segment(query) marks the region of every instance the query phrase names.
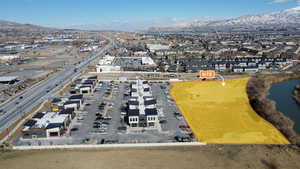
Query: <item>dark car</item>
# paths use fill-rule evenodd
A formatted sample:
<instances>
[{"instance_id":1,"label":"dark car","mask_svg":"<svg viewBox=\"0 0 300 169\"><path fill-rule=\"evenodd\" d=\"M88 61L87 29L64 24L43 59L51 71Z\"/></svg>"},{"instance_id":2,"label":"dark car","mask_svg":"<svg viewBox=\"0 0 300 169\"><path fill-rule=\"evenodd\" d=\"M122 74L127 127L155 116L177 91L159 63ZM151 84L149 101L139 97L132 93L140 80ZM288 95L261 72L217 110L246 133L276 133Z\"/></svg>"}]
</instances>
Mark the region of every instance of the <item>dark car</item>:
<instances>
[{"instance_id":1,"label":"dark car","mask_svg":"<svg viewBox=\"0 0 300 169\"><path fill-rule=\"evenodd\" d=\"M101 125L101 122L96 121L95 120L94 125Z\"/></svg>"},{"instance_id":2,"label":"dark car","mask_svg":"<svg viewBox=\"0 0 300 169\"><path fill-rule=\"evenodd\" d=\"M77 131L78 131L78 128L72 128L71 130L72 132Z\"/></svg>"},{"instance_id":3,"label":"dark car","mask_svg":"<svg viewBox=\"0 0 300 169\"><path fill-rule=\"evenodd\" d=\"M94 125L93 128L99 128L101 126L99 125Z\"/></svg>"},{"instance_id":4,"label":"dark car","mask_svg":"<svg viewBox=\"0 0 300 169\"><path fill-rule=\"evenodd\" d=\"M97 121L103 120L103 117L98 117L94 120Z\"/></svg>"},{"instance_id":5,"label":"dark car","mask_svg":"<svg viewBox=\"0 0 300 169\"><path fill-rule=\"evenodd\" d=\"M159 122L160 124L164 124L168 122L165 120L160 120Z\"/></svg>"},{"instance_id":6,"label":"dark car","mask_svg":"<svg viewBox=\"0 0 300 169\"><path fill-rule=\"evenodd\" d=\"M105 121L104 121L102 123L107 125L111 124L109 122Z\"/></svg>"}]
</instances>

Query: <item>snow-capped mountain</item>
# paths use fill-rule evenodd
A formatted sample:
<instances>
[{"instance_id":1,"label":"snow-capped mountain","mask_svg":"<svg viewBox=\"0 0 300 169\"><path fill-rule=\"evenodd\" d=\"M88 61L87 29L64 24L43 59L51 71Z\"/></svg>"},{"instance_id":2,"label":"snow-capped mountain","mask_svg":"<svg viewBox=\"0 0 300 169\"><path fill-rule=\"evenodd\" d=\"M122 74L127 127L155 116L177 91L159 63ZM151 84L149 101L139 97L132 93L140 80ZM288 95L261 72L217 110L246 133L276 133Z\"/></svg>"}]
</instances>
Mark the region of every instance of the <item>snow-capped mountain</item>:
<instances>
[{"instance_id":1,"label":"snow-capped mountain","mask_svg":"<svg viewBox=\"0 0 300 169\"><path fill-rule=\"evenodd\" d=\"M275 12L268 14L251 15L239 17L238 18L221 21L214 23L211 24L211 26L222 26L241 25L253 25L251 26L259 25L257 26L264 25L275 25L294 24L300 24L300 6L298 7L289 9L277 12Z\"/></svg>"},{"instance_id":2,"label":"snow-capped mountain","mask_svg":"<svg viewBox=\"0 0 300 169\"><path fill-rule=\"evenodd\" d=\"M179 30L196 29L212 29L210 28L217 29L225 29L244 28L248 28L269 27L267 26L276 27L295 27L300 28L300 6L297 7L267 14L247 15L236 18L224 20L208 21L194 20L196 21L187 21L180 23L176 23L175 25L168 27L170 31L171 30L176 30L181 29ZM159 28L156 30L160 30Z\"/></svg>"}]
</instances>

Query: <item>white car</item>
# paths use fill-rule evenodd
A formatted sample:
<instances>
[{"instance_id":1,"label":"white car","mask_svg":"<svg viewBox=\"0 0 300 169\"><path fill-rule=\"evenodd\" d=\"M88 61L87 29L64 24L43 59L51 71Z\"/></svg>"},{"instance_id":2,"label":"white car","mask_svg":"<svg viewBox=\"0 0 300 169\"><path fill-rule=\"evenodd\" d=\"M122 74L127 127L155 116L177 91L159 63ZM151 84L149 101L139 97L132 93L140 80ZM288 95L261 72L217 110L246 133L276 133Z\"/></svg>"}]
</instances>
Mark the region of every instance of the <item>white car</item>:
<instances>
[{"instance_id":1,"label":"white car","mask_svg":"<svg viewBox=\"0 0 300 169\"><path fill-rule=\"evenodd\" d=\"M84 117L80 116L76 118L78 119L76 120L84 120Z\"/></svg>"}]
</instances>

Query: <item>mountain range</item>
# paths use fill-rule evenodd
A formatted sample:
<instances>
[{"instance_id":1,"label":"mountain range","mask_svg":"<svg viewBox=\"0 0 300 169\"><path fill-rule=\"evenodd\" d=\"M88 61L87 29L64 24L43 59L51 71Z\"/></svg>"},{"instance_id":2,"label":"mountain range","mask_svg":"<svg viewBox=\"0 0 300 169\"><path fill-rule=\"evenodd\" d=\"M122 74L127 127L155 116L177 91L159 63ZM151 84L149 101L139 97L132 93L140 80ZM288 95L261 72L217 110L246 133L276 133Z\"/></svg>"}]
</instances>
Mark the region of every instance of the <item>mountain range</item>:
<instances>
[{"instance_id":1,"label":"mountain range","mask_svg":"<svg viewBox=\"0 0 300 169\"><path fill-rule=\"evenodd\" d=\"M286 28L300 28L300 6L288 9L280 11L264 14L249 15L243 16L237 18L221 20L211 20L213 21L205 20L199 20L179 22L171 26L167 27L154 27L149 30L154 31L174 31L197 30L221 30L219 31L225 30L246 29L250 30L255 29Z\"/></svg>"},{"instance_id":2,"label":"mountain range","mask_svg":"<svg viewBox=\"0 0 300 169\"><path fill-rule=\"evenodd\" d=\"M0 30L18 30L25 31L23 30L34 31L48 30L52 30L55 28L49 28L35 25L31 24L22 24L9 21L0 20Z\"/></svg>"},{"instance_id":3,"label":"mountain range","mask_svg":"<svg viewBox=\"0 0 300 169\"><path fill-rule=\"evenodd\" d=\"M276 28L300 28L300 6L297 7L271 13L263 14L248 15L230 19L218 20L192 20L160 19L155 20L135 21L132 22L128 21L113 21L109 23L87 24L74 25L63 28L73 29L92 30L119 30L132 31L136 30L159 31L222 31L245 30L269 29ZM57 30L59 29L50 28L29 24L21 24L13 22L5 21L0 21L0 32L36 32L45 31Z\"/></svg>"}]
</instances>

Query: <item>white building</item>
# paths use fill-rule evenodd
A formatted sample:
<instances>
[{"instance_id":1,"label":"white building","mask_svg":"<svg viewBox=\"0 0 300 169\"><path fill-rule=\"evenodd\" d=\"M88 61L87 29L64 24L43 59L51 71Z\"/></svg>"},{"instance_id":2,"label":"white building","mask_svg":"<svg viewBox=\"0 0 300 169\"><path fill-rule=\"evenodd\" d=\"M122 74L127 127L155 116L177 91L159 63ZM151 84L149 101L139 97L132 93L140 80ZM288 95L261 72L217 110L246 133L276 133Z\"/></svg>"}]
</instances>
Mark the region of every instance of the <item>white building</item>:
<instances>
[{"instance_id":1,"label":"white building","mask_svg":"<svg viewBox=\"0 0 300 169\"><path fill-rule=\"evenodd\" d=\"M18 59L21 57L18 55L6 55L4 56L0 56L0 60L6 61L15 60L13 59Z\"/></svg>"},{"instance_id":2,"label":"white building","mask_svg":"<svg viewBox=\"0 0 300 169\"><path fill-rule=\"evenodd\" d=\"M158 50L166 50L170 49L170 46L169 45L155 44L147 44L148 49L152 52L154 52Z\"/></svg>"},{"instance_id":3,"label":"white building","mask_svg":"<svg viewBox=\"0 0 300 169\"><path fill-rule=\"evenodd\" d=\"M107 55L102 59L100 60L96 67L96 69L97 73L106 72L113 72L120 71L121 69L121 67L119 66L115 66L114 67L113 62L115 58L116 57Z\"/></svg>"}]
</instances>

